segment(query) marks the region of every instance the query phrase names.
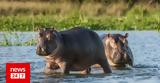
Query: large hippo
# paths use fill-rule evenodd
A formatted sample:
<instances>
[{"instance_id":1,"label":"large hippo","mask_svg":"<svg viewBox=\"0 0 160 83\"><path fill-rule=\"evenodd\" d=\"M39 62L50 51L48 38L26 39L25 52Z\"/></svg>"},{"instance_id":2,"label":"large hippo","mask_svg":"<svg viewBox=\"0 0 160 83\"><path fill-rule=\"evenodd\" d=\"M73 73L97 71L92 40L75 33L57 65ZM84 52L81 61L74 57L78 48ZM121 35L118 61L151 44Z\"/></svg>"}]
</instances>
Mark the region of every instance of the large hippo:
<instances>
[{"instance_id":1,"label":"large hippo","mask_svg":"<svg viewBox=\"0 0 160 83\"><path fill-rule=\"evenodd\" d=\"M128 33L124 34L126 35L116 34L105 34L101 36L101 38L103 42L105 49L105 53L106 55L110 66L115 67L125 67L127 63L128 64L130 64L128 65L133 66L133 55L131 50L129 46L128 47L128 43L127 36L128 38Z\"/></svg>"},{"instance_id":2,"label":"large hippo","mask_svg":"<svg viewBox=\"0 0 160 83\"><path fill-rule=\"evenodd\" d=\"M111 70L106 57L105 54L105 52L103 44L99 36L94 32L90 30L78 27L76 27L69 30L59 32L54 29L49 28L41 29L39 31L39 35L37 45L36 53L40 56L45 56L46 58L46 66L45 73L49 73L50 70L60 68L64 74L69 74L70 71L84 71L85 73L89 73L91 65L98 64L103 68L104 73L111 73Z\"/></svg>"}]
</instances>

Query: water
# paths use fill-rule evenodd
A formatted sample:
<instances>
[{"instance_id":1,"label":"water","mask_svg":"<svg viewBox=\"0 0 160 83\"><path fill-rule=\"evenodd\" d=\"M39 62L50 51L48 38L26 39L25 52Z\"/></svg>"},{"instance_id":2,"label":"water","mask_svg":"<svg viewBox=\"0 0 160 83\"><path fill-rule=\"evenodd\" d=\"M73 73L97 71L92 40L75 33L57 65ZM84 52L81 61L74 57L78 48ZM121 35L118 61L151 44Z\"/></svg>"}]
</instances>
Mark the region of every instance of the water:
<instances>
[{"instance_id":1,"label":"water","mask_svg":"<svg viewBox=\"0 0 160 83\"><path fill-rule=\"evenodd\" d=\"M45 65L43 58L44 57L39 57L35 52L35 46L0 46L0 83L5 83L5 63L10 62L27 62L31 63L31 83L90 83L88 82L97 83L146 83L159 83L160 81L160 33L155 31L127 31L129 34L129 39L128 37L129 45L130 47L133 52L134 58L134 67L132 68L127 68L120 70L112 70L113 72L114 73L105 75L100 68L96 68L92 69L92 74L88 75L73 74L69 75L59 75L61 74L53 75L46 75L43 73L43 69ZM27 33L29 34L28 36L26 32L25 34L26 36L21 37L23 42L24 40L30 39L34 37L35 33ZM97 32L101 35L101 34L105 32L99 31ZM118 33L115 31L113 32L108 32L111 33ZM123 34L126 32L117 32ZM1 41L2 40L4 38L0 37Z\"/></svg>"}]
</instances>

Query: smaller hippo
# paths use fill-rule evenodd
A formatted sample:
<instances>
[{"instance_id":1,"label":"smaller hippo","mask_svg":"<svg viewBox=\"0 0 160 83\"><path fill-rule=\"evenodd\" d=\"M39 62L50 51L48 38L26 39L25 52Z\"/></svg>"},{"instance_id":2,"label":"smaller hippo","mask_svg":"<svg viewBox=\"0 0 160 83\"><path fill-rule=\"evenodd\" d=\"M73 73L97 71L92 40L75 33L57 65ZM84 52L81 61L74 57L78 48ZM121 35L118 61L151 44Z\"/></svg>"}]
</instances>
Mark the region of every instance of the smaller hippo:
<instances>
[{"instance_id":1,"label":"smaller hippo","mask_svg":"<svg viewBox=\"0 0 160 83\"><path fill-rule=\"evenodd\" d=\"M115 67L125 67L127 63L128 64L131 66L133 66L133 55L131 50L129 46L128 47L128 43L127 36L128 38L128 34L127 32L124 36L120 34L105 34L101 36L102 40L104 44L105 49L105 53L107 57L108 61L110 65L110 66Z\"/></svg>"},{"instance_id":2,"label":"smaller hippo","mask_svg":"<svg viewBox=\"0 0 160 83\"><path fill-rule=\"evenodd\" d=\"M46 68L45 73L51 72L49 71L52 70L60 68L63 72L65 74L69 74L70 71L83 71L86 73L90 73L90 67L95 64L99 64L103 69L104 73L111 73L111 70L107 60L107 57L105 56L105 52L104 48L103 43L98 35L94 32L90 30L79 27L76 27L69 30L59 32L54 29L48 28L39 30L39 37L38 37L36 53L41 56L45 56L46 58Z\"/></svg>"}]
</instances>

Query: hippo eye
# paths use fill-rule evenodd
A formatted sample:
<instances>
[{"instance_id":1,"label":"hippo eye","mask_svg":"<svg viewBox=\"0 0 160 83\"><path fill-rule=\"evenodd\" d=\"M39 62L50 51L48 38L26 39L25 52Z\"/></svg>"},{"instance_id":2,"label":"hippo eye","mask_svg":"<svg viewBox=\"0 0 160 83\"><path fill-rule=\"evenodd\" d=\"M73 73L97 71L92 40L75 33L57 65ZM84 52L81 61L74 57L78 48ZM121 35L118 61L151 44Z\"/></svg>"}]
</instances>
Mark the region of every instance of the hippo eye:
<instances>
[{"instance_id":1,"label":"hippo eye","mask_svg":"<svg viewBox=\"0 0 160 83\"><path fill-rule=\"evenodd\" d=\"M52 38L54 37L50 34L47 34L46 37L48 41L53 40Z\"/></svg>"},{"instance_id":2,"label":"hippo eye","mask_svg":"<svg viewBox=\"0 0 160 83\"><path fill-rule=\"evenodd\" d=\"M115 41L112 41L110 44L112 48L116 49L117 47L117 45Z\"/></svg>"}]
</instances>

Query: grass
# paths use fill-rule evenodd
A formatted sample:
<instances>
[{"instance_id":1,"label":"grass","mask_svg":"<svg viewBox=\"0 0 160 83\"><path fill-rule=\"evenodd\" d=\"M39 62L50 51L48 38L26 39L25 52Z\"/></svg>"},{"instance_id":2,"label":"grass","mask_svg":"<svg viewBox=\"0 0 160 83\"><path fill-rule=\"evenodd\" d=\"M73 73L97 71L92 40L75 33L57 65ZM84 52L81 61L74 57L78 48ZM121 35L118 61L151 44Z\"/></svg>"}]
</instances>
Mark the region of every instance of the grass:
<instances>
[{"instance_id":1,"label":"grass","mask_svg":"<svg viewBox=\"0 0 160 83\"><path fill-rule=\"evenodd\" d=\"M32 39L33 40L30 40L26 42L22 43L23 42L11 42L7 40L8 41L0 41L0 46L31 46L36 45L36 41Z\"/></svg>"},{"instance_id":2,"label":"grass","mask_svg":"<svg viewBox=\"0 0 160 83\"><path fill-rule=\"evenodd\" d=\"M100 17L94 17L94 18L87 16L82 15L84 14L70 16L54 15L49 15L43 16L45 15L29 16L6 16L0 17L0 31L34 31L39 27L54 27L59 30L63 30L68 29L75 26L83 26L93 30L159 30L160 28L160 12L154 14L147 16L149 15L131 15L129 14L125 16L117 17L104 16Z\"/></svg>"},{"instance_id":3,"label":"grass","mask_svg":"<svg viewBox=\"0 0 160 83\"><path fill-rule=\"evenodd\" d=\"M4 41L0 41L0 45L6 46L15 45L35 45L36 43L34 39L24 42L22 42L17 34L12 34L12 32L21 31L35 31L40 27L54 27L58 30L64 30L69 29L75 26L81 26L94 30L148 30L156 30L160 31L160 1L158 0L138 0L134 2L136 0L75 0L72 2L74 0L20 0L1 0L0 3L0 32L8 32L10 33L6 34L3 35ZM12 42L9 38L9 34L13 35L15 37L16 41L17 42ZM151 1L155 1L156 2L151 2ZM81 1L83 2L78 2Z\"/></svg>"},{"instance_id":4,"label":"grass","mask_svg":"<svg viewBox=\"0 0 160 83\"><path fill-rule=\"evenodd\" d=\"M0 46L29 46L36 45L36 39L32 39L25 41L22 42L22 38L21 40L20 36L23 37L23 35L21 34L19 34L15 32L6 32L1 34L4 36L0 36L4 38L2 39L4 40L0 41Z\"/></svg>"},{"instance_id":5,"label":"grass","mask_svg":"<svg viewBox=\"0 0 160 83\"><path fill-rule=\"evenodd\" d=\"M88 2L84 0L81 0L85 2L81 3L76 2L70 2L70 0L66 1L54 2L56 1L52 0L49 2L46 1L42 2L40 1L42 0L28 1L15 0L11 1L4 0L0 1L0 31L35 31L36 29L37 28L41 26L46 27L55 27L60 30L63 30L68 29L75 26L84 26L90 29L95 30L160 30L160 5L158 2L151 4L147 1L143 2L137 2L133 5L130 8L130 4L133 0L129 0L130 2L123 2L126 0L118 0L118 2L111 1L107 0L105 1L109 1L106 3L102 3L104 0L100 0L100 2L96 2L89 0Z\"/></svg>"}]
</instances>

